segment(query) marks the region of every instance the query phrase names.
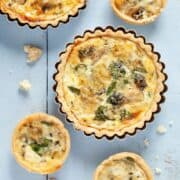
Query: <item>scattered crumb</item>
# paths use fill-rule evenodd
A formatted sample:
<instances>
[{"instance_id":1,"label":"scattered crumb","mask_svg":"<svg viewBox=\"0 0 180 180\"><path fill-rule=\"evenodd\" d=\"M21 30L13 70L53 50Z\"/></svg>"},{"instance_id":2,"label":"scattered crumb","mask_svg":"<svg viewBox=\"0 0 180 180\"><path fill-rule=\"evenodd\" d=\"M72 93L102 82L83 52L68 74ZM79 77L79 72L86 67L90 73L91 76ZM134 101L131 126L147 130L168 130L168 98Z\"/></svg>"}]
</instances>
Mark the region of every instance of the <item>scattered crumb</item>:
<instances>
[{"instance_id":1,"label":"scattered crumb","mask_svg":"<svg viewBox=\"0 0 180 180\"><path fill-rule=\"evenodd\" d=\"M27 60L28 58L27 62L30 63L37 62L35 61L39 60L42 55L42 49L39 48L35 46L29 45L25 45L24 48L24 52L27 53Z\"/></svg>"},{"instance_id":2,"label":"scattered crumb","mask_svg":"<svg viewBox=\"0 0 180 180\"><path fill-rule=\"evenodd\" d=\"M145 138L147 139L144 139L144 144L147 148L150 144L150 143L149 139Z\"/></svg>"},{"instance_id":3,"label":"scattered crumb","mask_svg":"<svg viewBox=\"0 0 180 180\"><path fill-rule=\"evenodd\" d=\"M172 127L174 123L173 121L169 121L169 127Z\"/></svg>"},{"instance_id":4,"label":"scattered crumb","mask_svg":"<svg viewBox=\"0 0 180 180\"><path fill-rule=\"evenodd\" d=\"M156 175L160 175L161 173L162 172L160 168L155 168L155 173Z\"/></svg>"},{"instance_id":5,"label":"scattered crumb","mask_svg":"<svg viewBox=\"0 0 180 180\"><path fill-rule=\"evenodd\" d=\"M30 90L32 86L30 82L28 81L30 80L24 80L20 82L19 85L19 89L25 91L29 91Z\"/></svg>"},{"instance_id":6,"label":"scattered crumb","mask_svg":"<svg viewBox=\"0 0 180 180\"><path fill-rule=\"evenodd\" d=\"M157 133L160 134L165 134L167 131L166 127L163 125L159 125L157 128Z\"/></svg>"}]
</instances>

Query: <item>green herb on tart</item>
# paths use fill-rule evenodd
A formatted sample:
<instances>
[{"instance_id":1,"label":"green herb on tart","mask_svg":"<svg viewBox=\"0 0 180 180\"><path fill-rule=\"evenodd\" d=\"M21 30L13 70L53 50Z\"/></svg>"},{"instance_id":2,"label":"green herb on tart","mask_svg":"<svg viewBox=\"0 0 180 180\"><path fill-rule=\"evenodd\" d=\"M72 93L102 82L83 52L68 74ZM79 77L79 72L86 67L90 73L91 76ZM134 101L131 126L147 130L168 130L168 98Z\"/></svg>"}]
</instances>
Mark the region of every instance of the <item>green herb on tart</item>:
<instances>
[{"instance_id":1,"label":"green herb on tart","mask_svg":"<svg viewBox=\"0 0 180 180\"><path fill-rule=\"evenodd\" d=\"M68 87L71 92L75 94L80 95L80 89L76 88L72 86L70 86Z\"/></svg>"},{"instance_id":2,"label":"green herb on tart","mask_svg":"<svg viewBox=\"0 0 180 180\"><path fill-rule=\"evenodd\" d=\"M103 106L99 106L95 112L95 118L93 119L102 121L109 120L109 117L107 115L107 107Z\"/></svg>"},{"instance_id":3,"label":"green herb on tart","mask_svg":"<svg viewBox=\"0 0 180 180\"><path fill-rule=\"evenodd\" d=\"M116 81L113 81L108 88L106 93L107 95L111 94L116 87L117 83Z\"/></svg>"},{"instance_id":4,"label":"green herb on tart","mask_svg":"<svg viewBox=\"0 0 180 180\"><path fill-rule=\"evenodd\" d=\"M126 72L124 68L123 69L123 64L120 62L113 62L111 65L110 63L109 70L114 79L119 79L117 78L121 77L126 74Z\"/></svg>"}]
</instances>

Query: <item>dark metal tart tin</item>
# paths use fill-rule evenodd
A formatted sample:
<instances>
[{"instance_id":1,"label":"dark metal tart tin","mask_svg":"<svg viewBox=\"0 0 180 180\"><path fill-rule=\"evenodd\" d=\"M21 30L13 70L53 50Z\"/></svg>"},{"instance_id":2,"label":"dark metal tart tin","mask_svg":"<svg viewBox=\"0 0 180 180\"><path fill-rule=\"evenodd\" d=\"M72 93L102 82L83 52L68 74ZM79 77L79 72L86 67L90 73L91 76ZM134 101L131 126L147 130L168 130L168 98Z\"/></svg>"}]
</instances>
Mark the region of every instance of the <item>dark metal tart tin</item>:
<instances>
[{"instance_id":1,"label":"dark metal tart tin","mask_svg":"<svg viewBox=\"0 0 180 180\"><path fill-rule=\"evenodd\" d=\"M106 135L100 136L102 137L97 137L95 133L92 133L88 134L85 132L83 133L87 136L89 136L94 135L97 139L101 139L104 137L110 140L114 139L116 137L122 139L128 136L126 135L133 136L140 130L145 130L148 123L153 122L155 118L154 116L161 111L161 109L160 105L165 102L165 97L164 95L166 91L167 93L168 87L166 84L167 78L168 80L168 75L164 72L165 66L165 64L164 63L160 61L161 55L157 52L154 49L154 45L151 43L147 43L145 37L141 35L142 36L137 35L135 31L131 30L126 30L125 28L121 27L115 28L111 26L107 26L106 28L98 27L97 27L93 30L86 30L82 36L78 35L74 38L74 40L78 38L83 38L84 36L87 32L91 33L95 33L96 30L100 30L100 31L104 32L108 29L112 30L113 32L120 31L121 31L126 34L127 33L131 33L136 38L142 38L145 45L150 45L152 49L153 54L155 54L158 56L158 60L157 62L162 65L162 69L161 72L165 77L163 84L164 87L162 92L160 93L161 97L160 101L157 103L157 107L156 111L152 112L151 118L150 119L145 121L144 124L145 125L141 128L135 128L134 132L132 133L127 132L120 136L116 134L110 137ZM55 82L53 89L56 94L55 99L56 102L59 106L59 112L65 114L67 122L75 124L74 123L74 122L68 118L68 117L67 113L63 111L62 107L62 103L58 100L58 94L56 91L57 86L58 82L55 79L56 75L59 73L58 68L58 67L61 63L61 61L58 61L55 65L56 72L54 73L53 78L53 79ZM73 44L74 43L70 43L66 45L66 49L67 49L68 46ZM60 53L59 56L59 57L66 52L66 50L65 51ZM77 130L80 131L82 130Z\"/></svg>"},{"instance_id":2,"label":"dark metal tart tin","mask_svg":"<svg viewBox=\"0 0 180 180\"><path fill-rule=\"evenodd\" d=\"M66 21L59 20L58 24L57 25L47 24L47 25L46 27L42 27L39 25L32 26L28 23L24 23L20 22L21 21L17 18L11 18L9 14L4 12L2 12L1 8L0 10L0 14L5 15L9 21L15 21L19 24L17 25L24 26L26 25L30 27L28 28L34 29L38 27L43 30L45 30L50 26L54 28L56 28L61 24L65 24L69 22L71 18L76 17L79 15L80 10L82 10L86 8L87 4L87 0L85 0L85 3L81 6L83 7L78 8L78 9L75 15L68 15L68 17Z\"/></svg>"}]
</instances>

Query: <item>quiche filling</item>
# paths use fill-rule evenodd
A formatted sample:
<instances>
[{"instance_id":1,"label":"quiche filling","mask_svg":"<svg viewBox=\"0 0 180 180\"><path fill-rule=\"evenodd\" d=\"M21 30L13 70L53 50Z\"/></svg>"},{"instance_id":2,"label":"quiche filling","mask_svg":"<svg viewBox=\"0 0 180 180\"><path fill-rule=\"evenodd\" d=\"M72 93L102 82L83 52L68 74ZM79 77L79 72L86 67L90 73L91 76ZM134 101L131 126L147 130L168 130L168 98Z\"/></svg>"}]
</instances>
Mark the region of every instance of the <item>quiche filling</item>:
<instances>
[{"instance_id":1,"label":"quiche filling","mask_svg":"<svg viewBox=\"0 0 180 180\"><path fill-rule=\"evenodd\" d=\"M29 122L22 127L19 131L18 136L15 143L23 161L30 163L35 166L45 166L53 162L54 165L54 163L58 163L61 158L63 157L64 153L66 150L66 140L64 134L59 130L61 129L57 128L55 123L46 121L47 120L42 120L40 121L35 121Z\"/></svg>"},{"instance_id":2,"label":"quiche filling","mask_svg":"<svg viewBox=\"0 0 180 180\"><path fill-rule=\"evenodd\" d=\"M116 7L124 14L136 20L142 20L153 16L159 14L162 8L162 0L115 0Z\"/></svg>"},{"instance_id":3,"label":"quiche filling","mask_svg":"<svg viewBox=\"0 0 180 180\"><path fill-rule=\"evenodd\" d=\"M84 0L1 0L0 4L0 8L1 6L9 11L12 11L17 16L25 20L31 21L32 22L48 20L52 20L58 18L62 19L72 11L72 12L76 10L78 6L84 2Z\"/></svg>"},{"instance_id":4,"label":"quiche filling","mask_svg":"<svg viewBox=\"0 0 180 180\"><path fill-rule=\"evenodd\" d=\"M69 53L67 62L63 70L62 85L64 100L73 115L80 124L98 129L119 130L132 125L140 121L150 109L154 96L156 93L158 74L151 55L146 53L146 51L137 43L132 40L129 40L125 38L103 35L99 37L90 37L85 41L76 43L71 52Z\"/></svg>"},{"instance_id":5,"label":"quiche filling","mask_svg":"<svg viewBox=\"0 0 180 180\"><path fill-rule=\"evenodd\" d=\"M148 180L148 179L145 172L144 171L135 161L132 157L123 157L125 158L110 161L104 164L103 168L99 174L98 175L97 179L100 180Z\"/></svg>"}]
</instances>

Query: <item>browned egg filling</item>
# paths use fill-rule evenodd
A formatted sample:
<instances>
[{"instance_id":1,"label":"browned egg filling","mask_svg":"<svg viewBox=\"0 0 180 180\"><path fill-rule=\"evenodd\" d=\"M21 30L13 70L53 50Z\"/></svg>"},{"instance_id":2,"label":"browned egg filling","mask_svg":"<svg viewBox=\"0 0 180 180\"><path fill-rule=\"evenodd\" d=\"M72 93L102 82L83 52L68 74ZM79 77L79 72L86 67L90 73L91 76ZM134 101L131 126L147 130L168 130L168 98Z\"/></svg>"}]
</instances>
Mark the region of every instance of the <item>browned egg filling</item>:
<instances>
[{"instance_id":1,"label":"browned egg filling","mask_svg":"<svg viewBox=\"0 0 180 180\"><path fill-rule=\"evenodd\" d=\"M101 172L100 172L98 176L98 180L146 180L148 179L145 173L141 168L134 160L132 157L128 157L118 160L114 160L107 163L105 165Z\"/></svg>"},{"instance_id":2,"label":"browned egg filling","mask_svg":"<svg viewBox=\"0 0 180 180\"><path fill-rule=\"evenodd\" d=\"M65 151L66 146L65 138L61 131L56 127L56 125L50 122L43 120L45 121L37 121L31 122L23 126L24 127L20 130L17 145L18 145L22 155L23 159L32 162L46 162L50 160L48 159L59 159Z\"/></svg>"},{"instance_id":3,"label":"browned egg filling","mask_svg":"<svg viewBox=\"0 0 180 180\"><path fill-rule=\"evenodd\" d=\"M149 108L152 102L154 93L157 85L157 75L153 61L149 55L134 42L123 38L115 38L106 36L91 38L82 43L80 43L75 47L73 49L69 56L68 62L65 67L63 79L64 89L64 97L71 110L79 120L80 122L94 127L101 128L105 127L109 129L113 129L116 127L125 126L139 120Z\"/></svg>"},{"instance_id":4,"label":"browned egg filling","mask_svg":"<svg viewBox=\"0 0 180 180\"><path fill-rule=\"evenodd\" d=\"M34 20L30 18L35 18L41 19L42 17L47 18L47 15L50 19L54 16L62 16L62 17L66 15L79 5L79 4L83 2L83 0L2 0L3 5L4 4L10 9L19 14L22 14L24 17L29 18L32 20Z\"/></svg>"},{"instance_id":5,"label":"browned egg filling","mask_svg":"<svg viewBox=\"0 0 180 180\"><path fill-rule=\"evenodd\" d=\"M160 11L162 7L162 3L161 0L116 0L116 5L119 10L123 13L136 20L140 20L151 17L158 14Z\"/></svg>"}]
</instances>

